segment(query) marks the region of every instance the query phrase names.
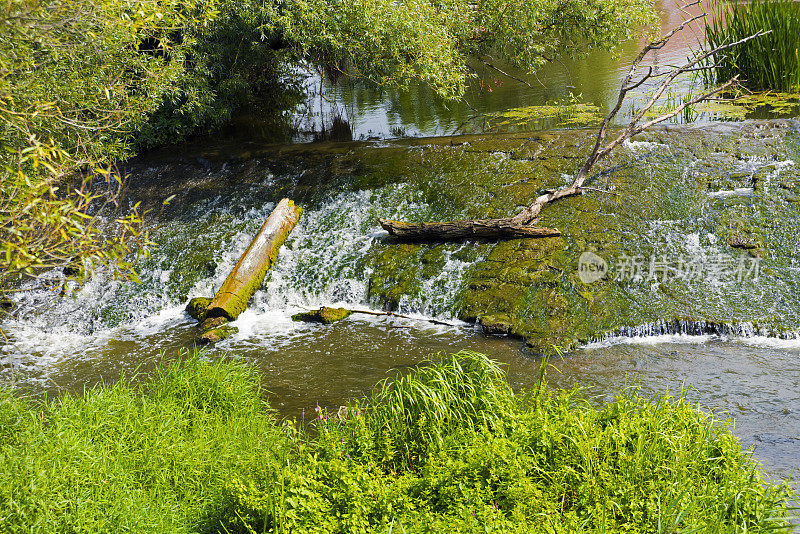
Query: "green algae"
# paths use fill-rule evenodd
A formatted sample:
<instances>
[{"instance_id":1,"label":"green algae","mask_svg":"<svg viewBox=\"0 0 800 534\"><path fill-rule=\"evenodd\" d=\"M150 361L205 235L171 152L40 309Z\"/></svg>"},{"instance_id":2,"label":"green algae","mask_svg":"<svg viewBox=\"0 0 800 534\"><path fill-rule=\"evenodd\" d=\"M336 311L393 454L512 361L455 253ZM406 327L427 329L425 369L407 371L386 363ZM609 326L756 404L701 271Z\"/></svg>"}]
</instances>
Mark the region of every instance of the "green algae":
<instances>
[{"instance_id":1,"label":"green algae","mask_svg":"<svg viewBox=\"0 0 800 534\"><path fill-rule=\"evenodd\" d=\"M202 344L216 343L233 335L238 333L238 328L228 324L228 320L223 317L211 317L203 320L198 327L199 335L199 342Z\"/></svg>"},{"instance_id":2,"label":"green algae","mask_svg":"<svg viewBox=\"0 0 800 534\"><path fill-rule=\"evenodd\" d=\"M215 329L221 327L225 325L229 322L226 318L222 317L208 317L197 326L201 335L202 335Z\"/></svg>"},{"instance_id":3,"label":"green algae","mask_svg":"<svg viewBox=\"0 0 800 534\"><path fill-rule=\"evenodd\" d=\"M797 249L798 219L792 195L797 193L797 169L783 163L800 155L794 134L782 124L722 127L722 132L701 130L655 131L642 136L629 148L621 148L606 161L587 185L600 189L547 206L539 224L559 228L564 234L557 238L474 243L477 252L451 309L461 319L479 323L487 333L520 337L537 349L546 350L550 343L569 348L623 328L654 323L673 325L696 321L712 329L724 324L753 323L763 333L779 333L796 327L799 312L780 295L800 288L800 281L787 271ZM412 155L413 167L426 170L408 179L436 216L416 220L508 216L542 190L564 184L564 175L575 171L582 151L590 144L593 132L574 131L539 134L457 138ZM576 274L579 255L589 249L607 260L618 273L626 256L686 263L698 249L711 258L719 256L730 262L757 257L765 263L759 280L720 281L710 278L684 280L675 276L650 280L648 271L638 280L604 279L585 285ZM393 244L371 254L370 299L392 310L404 299L423 300L425 282L442 264L442 244ZM717 194L747 188L754 190L752 196Z\"/></svg>"},{"instance_id":4,"label":"green algae","mask_svg":"<svg viewBox=\"0 0 800 534\"><path fill-rule=\"evenodd\" d=\"M197 321L202 323L206 318L206 310L213 299L206 297L195 297L190 300L186 307L186 310L189 315Z\"/></svg>"},{"instance_id":5,"label":"green algae","mask_svg":"<svg viewBox=\"0 0 800 534\"><path fill-rule=\"evenodd\" d=\"M307 322L327 324L331 324L343 320L352 315L353 311L343 308L321 307L321 308L307 312L303 312L292 315L292 321Z\"/></svg>"},{"instance_id":6,"label":"green algae","mask_svg":"<svg viewBox=\"0 0 800 534\"><path fill-rule=\"evenodd\" d=\"M601 118L599 106L581 101L581 96L572 95L568 98L543 105L537 105L514 108L501 112L486 114L482 116L484 123L484 131L489 132L532 131L551 128L574 126L588 126L598 123Z\"/></svg>"},{"instance_id":7,"label":"green algae","mask_svg":"<svg viewBox=\"0 0 800 534\"><path fill-rule=\"evenodd\" d=\"M227 324L215 328L203 333L200 337L199 342L202 344L209 344L216 343L234 335L239 332L238 328Z\"/></svg>"},{"instance_id":8,"label":"green algae","mask_svg":"<svg viewBox=\"0 0 800 534\"><path fill-rule=\"evenodd\" d=\"M789 117L796 116L800 110L800 94L771 91L764 92L728 95L729 99L720 99L708 101L696 106L697 111L706 112L718 118L741 120L768 117Z\"/></svg>"}]
</instances>

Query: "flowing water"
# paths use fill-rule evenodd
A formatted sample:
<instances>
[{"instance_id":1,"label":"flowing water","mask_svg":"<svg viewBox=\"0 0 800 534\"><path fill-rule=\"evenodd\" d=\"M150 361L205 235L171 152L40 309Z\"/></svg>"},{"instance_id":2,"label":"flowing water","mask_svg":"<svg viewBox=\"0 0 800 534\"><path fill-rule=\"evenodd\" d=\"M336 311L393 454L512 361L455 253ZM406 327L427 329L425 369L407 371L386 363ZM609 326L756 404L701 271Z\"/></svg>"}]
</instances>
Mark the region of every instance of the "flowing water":
<instances>
[{"instance_id":1,"label":"flowing water","mask_svg":"<svg viewBox=\"0 0 800 534\"><path fill-rule=\"evenodd\" d=\"M141 284L125 283L99 271L80 288L53 271L15 295L16 311L0 325L10 340L0 344L0 378L41 395L77 390L121 376L147 375L157 364L193 346L197 327L183 310L189 297L213 295L278 199L286 195L304 205L305 214L281 251L276 265L246 311L235 323L240 333L208 350L211 357L227 353L260 367L273 405L285 416L303 418L318 405L336 407L347 399L368 394L378 381L423 361L429 354L466 349L484 352L504 363L517 390L535 384L541 357L517 339L484 335L478 328L457 319L459 306L475 268L491 254L490 244L466 242L413 250L420 265L415 286L403 285L399 272L384 265L401 245L391 242L375 223L375 218L424 219L469 215L469 209L447 203L398 173L432 179L427 165L402 169L398 159L436 151L438 145L470 144L461 137L393 144L387 136L446 134L469 117L463 109L439 111L423 88L416 95L395 95L352 86L340 88L335 98L349 110L352 138L381 137L375 142L266 145L246 127L220 141L203 140L131 161L129 202L141 201L152 210L146 218L155 246L151 257L138 262ZM622 324L607 335L553 361L547 380L555 387L581 386L599 400L608 399L627 386L636 385L647 396L681 392L705 408L735 421L735 432L775 477L790 477L800 466L800 341L794 339L800 310L795 294L782 294L794 287L796 236L785 244L780 284L765 285L763 292L780 295L783 337L764 337L747 319L764 311L738 304L743 322L706 324L669 318L655 323L644 313L638 327ZM482 111L494 111L562 96L574 83L594 100L606 101L623 65L603 56L602 75L590 84L599 55L586 62L570 64L573 80L548 72L546 90L502 88L483 98ZM413 317L409 319L358 314L328 327L292 322L291 314L325 304L368 310L391 308ZM765 177L773 190L794 162L736 156L739 166L723 173ZM699 233L685 230L692 225L667 218L651 224L668 242L700 247ZM700 169L711 173L724 167L717 152L692 161L670 158L667 163L678 176ZM749 199L762 193L753 188L718 188L707 196L722 203ZM478 173L474 168L451 170L446 158L435 171L445 175ZM797 146L800 133L787 133L788 143ZM485 159L509 160L501 152L491 152ZM632 295L647 307L645 291ZM436 325L425 320L432 316L451 325ZM176 194L170 206L162 207L161 200ZM650 163L633 161L645 171Z\"/></svg>"}]
</instances>

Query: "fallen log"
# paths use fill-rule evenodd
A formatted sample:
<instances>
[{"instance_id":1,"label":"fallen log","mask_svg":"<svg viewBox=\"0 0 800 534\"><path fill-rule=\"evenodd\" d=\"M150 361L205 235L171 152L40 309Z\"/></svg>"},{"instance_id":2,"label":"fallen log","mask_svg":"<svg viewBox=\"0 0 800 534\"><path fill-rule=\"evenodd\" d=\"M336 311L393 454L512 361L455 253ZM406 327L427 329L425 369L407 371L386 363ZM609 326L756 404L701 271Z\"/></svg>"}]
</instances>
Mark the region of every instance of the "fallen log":
<instances>
[{"instance_id":1,"label":"fallen log","mask_svg":"<svg viewBox=\"0 0 800 534\"><path fill-rule=\"evenodd\" d=\"M422 321L434 324L455 327L460 326L454 324L430 318L418 317L414 317L389 311L378 311L340 308L332 308L324 306L321 308L295 314L291 317L293 321L329 324L343 320L353 314L362 314L376 316L381 316L394 317L412 320Z\"/></svg>"},{"instance_id":2,"label":"fallen log","mask_svg":"<svg viewBox=\"0 0 800 534\"><path fill-rule=\"evenodd\" d=\"M554 228L536 227L519 223L513 218L499 219L461 220L442 222L411 223L381 219L377 221L390 235L407 240L447 240L488 237L528 238L560 236L561 232Z\"/></svg>"},{"instance_id":3,"label":"fallen log","mask_svg":"<svg viewBox=\"0 0 800 534\"><path fill-rule=\"evenodd\" d=\"M283 243L299 220L302 210L289 199L283 199L278 204L262 226L206 309L205 318L223 317L232 322L245 310L250 299L257 289L261 287L267 272L273 264Z\"/></svg>"}]
</instances>

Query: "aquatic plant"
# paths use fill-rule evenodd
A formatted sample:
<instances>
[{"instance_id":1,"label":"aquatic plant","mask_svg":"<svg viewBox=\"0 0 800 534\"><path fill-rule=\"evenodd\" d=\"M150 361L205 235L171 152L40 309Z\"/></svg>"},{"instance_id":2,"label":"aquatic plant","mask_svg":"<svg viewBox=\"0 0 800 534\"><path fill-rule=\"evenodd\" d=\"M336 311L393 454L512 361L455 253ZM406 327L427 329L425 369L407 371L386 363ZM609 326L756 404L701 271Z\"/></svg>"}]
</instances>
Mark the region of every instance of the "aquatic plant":
<instances>
[{"instance_id":1,"label":"aquatic plant","mask_svg":"<svg viewBox=\"0 0 800 534\"><path fill-rule=\"evenodd\" d=\"M794 93L784 93L769 91L755 93L749 92L739 92L730 95L731 99L722 99L712 102L707 102L701 110L712 113L715 117L739 120L764 118L785 117L797 116L800 111L800 94Z\"/></svg>"},{"instance_id":2,"label":"aquatic plant","mask_svg":"<svg viewBox=\"0 0 800 534\"><path fill-rule=\"evenodd\" d=\"M582 101L581 95L570 95L569 98L543 105L526 106L495 113L485 114L486 123L484 128L488 131L530 131L546 127L583 126L597 124L601 119L599 109L596 105L588 103Z\"/></svg>"},{"instance_id":3,"label":"aquatic plant","mask_svg":"<svg viewBox=\"0 0 800 534\"><path fill-rule=\"evenodd\" d=\"M576 391L551 391L541 386L529 393L514 395L499 367L484 355L468 352L443 356L379 386L372 397L331 412L319 407L317 420L307 429L277 422L262 399L257 374L245 364L230 360L211 362L196 353L161 370L148 382L137 387L125 381L96 387L85 394L40 403L18 399L5 392L0 405L0 531L5 532L348 532L567 532L788 531L787 487L766 482L756 461L742 449L727 427L680 397L641 398L634 390L623 391L615 401L597 409Z\"/></svg>"},{"instance_id":4,"label":"aquatic plant","mask_svg":"<svg viewBox=\"0 0 800 534\"><path fill-rule=\"evenodd\" d=\"M706 73L707 81L726 81L738 75L747 88L758 91L769 90L787 92L800 91L800 5L792 0L751 0L745 3L729 2L722 0L714 0L711 5L712 16L705 29L705 36L708 48L714 48L729 42L735 42L762 31L769 31L770 33L714 55L711 62L715 67L712 72Z\"/></svg>"}]
</instances>

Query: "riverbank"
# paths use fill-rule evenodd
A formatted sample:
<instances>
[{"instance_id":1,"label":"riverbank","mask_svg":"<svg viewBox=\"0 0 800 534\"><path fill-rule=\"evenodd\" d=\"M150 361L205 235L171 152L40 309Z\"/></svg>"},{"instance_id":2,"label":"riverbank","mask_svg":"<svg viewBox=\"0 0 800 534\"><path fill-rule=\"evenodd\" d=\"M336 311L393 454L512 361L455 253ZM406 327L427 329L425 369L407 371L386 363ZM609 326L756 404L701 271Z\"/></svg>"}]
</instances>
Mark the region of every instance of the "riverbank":
<instances>
[{"instance_id":1,"label":"riverbank","mask_svg":"<svg viewBox=\"0 0 800 534\"><path fill-rule=\"evenodd\" d=\"M354 402L335 412L322 409L294 425L277 419L266 402L253 367L231 360L209 361L197 353L164 368L138 387L125 381L96 387L81 396L66 396L44 403L31 403L6 395L0 406L0 500L4 512L0 525L5 532L175 532L384 532L487 532L658 531L686 526L725 531L780 527L786 512L786 489L765 481L755 460L742 449L727 427L680 398L643 399L630 389L602 408L594 408L577 393L546 389L541 382L530 392L515 395L495 363L480 354L462 352L411 371L405 377L381 384L371 398Z\"/></svg>"}]
</instances>

